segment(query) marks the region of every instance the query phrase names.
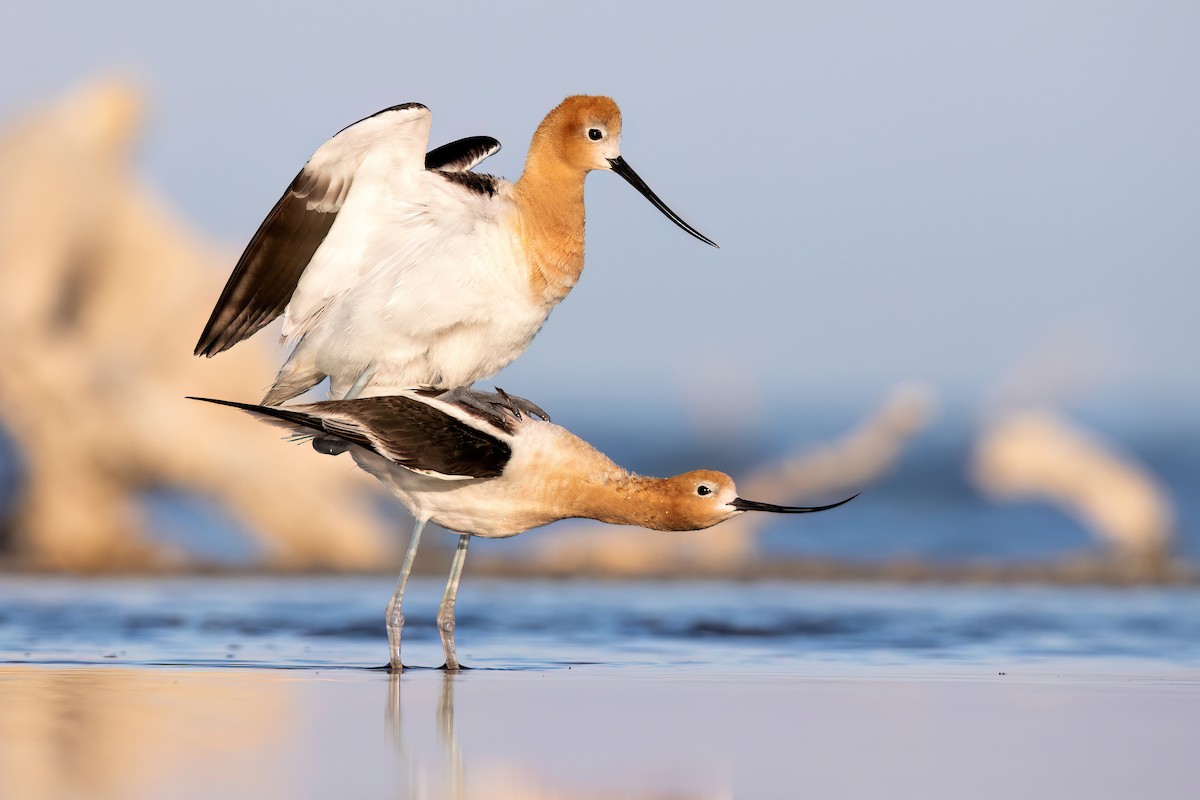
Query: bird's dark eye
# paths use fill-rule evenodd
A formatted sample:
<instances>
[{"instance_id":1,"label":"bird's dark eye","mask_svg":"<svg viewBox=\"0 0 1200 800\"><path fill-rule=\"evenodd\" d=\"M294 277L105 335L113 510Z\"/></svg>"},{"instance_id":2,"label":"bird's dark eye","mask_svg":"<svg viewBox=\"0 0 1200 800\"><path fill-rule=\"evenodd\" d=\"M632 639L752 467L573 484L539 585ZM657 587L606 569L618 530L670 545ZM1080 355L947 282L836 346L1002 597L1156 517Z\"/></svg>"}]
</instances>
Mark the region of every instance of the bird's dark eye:
<instances>
[{"instance_id":1,"label":"bird's dark eye","mask_svg":"<svg viewBox=\"0 0 1200 800\"><path fill-rule=\"evenodd\" d=\"M588 135L591 140L595 141L600 140L604 136L603 132L599 129L595 128L588 129Z\"/></svg>"},{"instance_id":2,"label":"bird's dark eye","mask_svg":"<svg viewBox=\"0 0 1200 800\"><path fill-rule=\"evenodd\" d=\"M697 489L697 494L701 496L705 496L712 493L712 489L708 486L704 485L700 485Z\"/></svg>"}]
</instances>

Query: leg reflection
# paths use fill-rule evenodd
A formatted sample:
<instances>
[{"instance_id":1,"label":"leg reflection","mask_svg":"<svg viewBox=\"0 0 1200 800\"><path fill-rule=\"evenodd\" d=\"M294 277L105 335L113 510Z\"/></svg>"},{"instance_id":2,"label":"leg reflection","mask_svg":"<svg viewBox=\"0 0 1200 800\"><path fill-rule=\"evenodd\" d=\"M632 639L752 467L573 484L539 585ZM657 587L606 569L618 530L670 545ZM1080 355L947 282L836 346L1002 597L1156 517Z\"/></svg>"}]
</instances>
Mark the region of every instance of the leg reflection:
<instances>
[{"instance_id":1,"label":"leg reflection","mask_svg":"<svg viewBox=\"0 0 1200 800\"><path fill-rule=\"evenodd\" d=\"M438 707L438 730L445 762L449 770L451 797L457 798L466 797L465 769L455 730L455 719L454 690L458 677L454 672L447 670L442 673L443 682Z\"/></svg>"},{"instance_id":2,"label":"leg reflection","mask_svg":"<svg viewBox=\"0 0 1200 800\"><path fill-rule=\"evenodd\" d=\"M393 672L389 674L387 703L385 709L385 736L397 755L397 763L400 773L401 785L407 789L399 796L408 797L417 797L418 779L415 759L404 738L401 707L401 676L399 672Z\"/></svg>"},{"instance_id":3,"label":"leg reflection","mask_svg":"<svg viewBox=\"0 0 1200 800\"><path fill-rule=\"evenodd\" d=\"M458 741L455 726L455 686L460 674L444 670L440 675L440 692L437 699L435 724L436 736L430 736L428 713L433 701L432 685L422 680L408 686L411 742L405 737L401 698L403 677L399 672L389 674L387 703L385 709L385 737L397 756L396 763L400 773L398 796L409 798L467 798L465 762ZM411 728L414 724L418 726L415 732Z\"/></svg>"}]
</instances>

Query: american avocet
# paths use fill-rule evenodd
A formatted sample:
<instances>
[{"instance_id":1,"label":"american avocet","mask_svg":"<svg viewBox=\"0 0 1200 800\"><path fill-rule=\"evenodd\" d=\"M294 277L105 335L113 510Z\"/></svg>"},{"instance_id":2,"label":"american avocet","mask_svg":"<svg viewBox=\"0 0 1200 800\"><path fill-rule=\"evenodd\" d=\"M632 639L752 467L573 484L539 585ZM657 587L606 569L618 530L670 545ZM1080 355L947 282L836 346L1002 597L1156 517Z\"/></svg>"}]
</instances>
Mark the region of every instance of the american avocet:
<instances>
[{"instance_id":1,"label":"american avocet","mask_svg":"<svg viewBox=\"0 0 1200 800\"><path fill-rule=\"evenodd\" d=\"M586 173L609 169L626 179L676 224L703 241L716 245L682 220L654 194L621 157L621 113L607 96L572 96L549 113L534 133L522 177L515 183L469 171L501 147L486 136L462 140L425 154L432 115L418 102L393 106L344 129L316 151L254 235L231 275L194 350L210 357L249 337L283 312L283 338L295 347L263 401L267 406L282 403L330 377L332 397L387 393L389 388L458 388L495 373L519 356L578 279L583 267Z\"/></svg>"},{"instance_id":2,"label":"american avocet","mask_svg":"<svg viewBox=\"0 0 1200 800\"><path fill-rule=\"evenodd\" d=\"M816 507L786 507L739 498L731 477L711 470L698 470L663 479L640 476L624 470L586 442L557 425L522 413L532 403L514 403L506 393L488 394L465 389L452 399L433 390L277 408L220 400L194 398L242 409L289 429L299 437L313 437L314 447L327 455L350 451L359 466L376 477L409 508L417 520L396 587L386 611L391 667L399 670L403 594L422 530L429 520L460 534L438 619L447 668L458 668L454 644L454 605L470 537L503 538L565 518L589 518L616 525L634 525L656 530L684 531L708 528L745 512L803 513L829 510L853 499Z\"/></svg>"}]
</instances>

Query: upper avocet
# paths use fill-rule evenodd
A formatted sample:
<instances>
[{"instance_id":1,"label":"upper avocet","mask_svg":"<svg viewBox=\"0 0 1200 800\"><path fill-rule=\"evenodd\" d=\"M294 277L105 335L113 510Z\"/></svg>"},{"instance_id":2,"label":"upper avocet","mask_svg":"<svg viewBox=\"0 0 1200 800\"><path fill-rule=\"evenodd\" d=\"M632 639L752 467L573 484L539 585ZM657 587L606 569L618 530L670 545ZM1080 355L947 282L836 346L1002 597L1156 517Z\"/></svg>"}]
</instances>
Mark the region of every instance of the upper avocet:
<instances>
[{"instance_id":1,"label":"upper avocet","mask_svg":"<svg viewBox=\"0 0 1200 800\"><path fill-rule=\"evenodd\" d=\"M233 271L195 348L196 355L212 356L249 337L283 312L283 336L294 348L263 402L276 406L330 377L333 398L420 386L453 389L494 374L519 356L581 275L584 251L584 179L590 170L611 170L625 178L676 224L708 244L716 245L682 220L659 199L621 157L621 113L607 96L572 96L549 113L534 134L522 177L515 183L469 170L501 147L487 136L462 140L425 154L432 116L424 105L410 103L388 108L341 131L316 151L256 232Z\"/></svg>"}]
</instances>

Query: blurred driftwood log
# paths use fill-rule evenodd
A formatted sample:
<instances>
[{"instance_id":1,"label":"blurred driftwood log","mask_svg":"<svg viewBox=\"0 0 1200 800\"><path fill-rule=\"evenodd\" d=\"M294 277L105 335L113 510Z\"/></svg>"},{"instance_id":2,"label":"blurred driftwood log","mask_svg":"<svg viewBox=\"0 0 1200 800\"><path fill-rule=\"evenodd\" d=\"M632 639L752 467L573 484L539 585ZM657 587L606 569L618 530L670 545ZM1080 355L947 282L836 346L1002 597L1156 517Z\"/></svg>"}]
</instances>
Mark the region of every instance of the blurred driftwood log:
<instances>
[{"instance_id":1,"label":"blurred driftwood log","mask_svg":"<svg viewBox=\"0 0 1200 800\"><path fill-rule=\"evenodd\" d=\"M1151 472L1131 457L1053 412L1042 410L1015 410L995 415L984 427L975 446L971 470L975 482L986 495L1005 502L1036 500L1051 503L1078 520L1107 547L1116 567L1151 575L1165 568L1174 534L1174 509L1164 486Z\"/></svg>"},{"instance_id":2,"label":"blurred driftwood log","mask_svg":"<svg viewBox=\"0 0 1200 800\"><path fill-rule=\"evenodd\" d=\"M181 555L150 537L138 498L148 487L178 487L215 501L257 540L267 566L283 568L364 568L386 564L393 546L366 502L370 481L342 461L291 452L253 420L183 399L192 394L256 401L276 370L269 336L261 336L212 361L193 358L191 349L235 256L202 242L134 177L130 153L140 122L143 101L135 90L121 82L93 84L10 124L0 140L0 389L0 423L17 446L23 466L23 491L9 537L19 562L49 568L90 569L133 568L178 563Z\"/></svg>"}]
</instances>

